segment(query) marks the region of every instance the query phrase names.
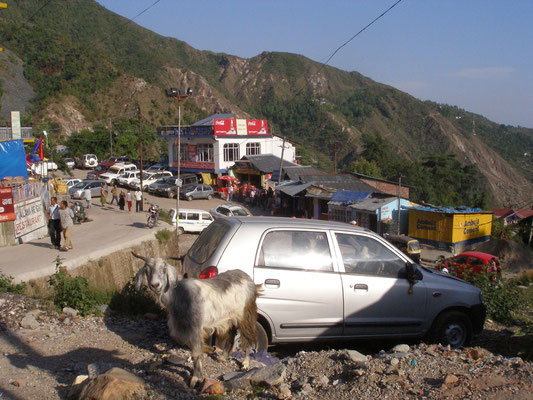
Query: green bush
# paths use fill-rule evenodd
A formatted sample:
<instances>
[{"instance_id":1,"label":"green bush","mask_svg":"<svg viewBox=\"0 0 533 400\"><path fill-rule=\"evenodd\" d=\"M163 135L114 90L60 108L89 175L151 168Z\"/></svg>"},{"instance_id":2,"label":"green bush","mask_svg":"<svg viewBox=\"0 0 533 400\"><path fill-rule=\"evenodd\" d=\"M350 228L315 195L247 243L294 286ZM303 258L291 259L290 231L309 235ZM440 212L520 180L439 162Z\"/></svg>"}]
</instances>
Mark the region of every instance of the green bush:
<instances>
[{"instance_id":1,"label":"green bush","mask_svg":"<svg viewBox=\"0 0 533 400\"><path fill-rule=\"evenodd\" d=\"M170 215L168 211L163 209L160 209L159 218L160 220L172 225L172 221L170 217Z\"/></svg>"},{"instance_id":2,"label":"green bush","mask_svg":"<svg viewBox=\"0 0 533 400\"><path fill-rule=\"evenodd\" d=\"M90 314L97 303L95 296L89 288L87 279L82 277L73 277L68 274L65 267L62 266L59 256L56 259L56 272L50 277L48 282L54 291L53 303L60 309L66 307L70 307L76 310L83 316Z\"/></svg>"},{"instance_id":3,"label":"green bush","mask_svg":"<svg viewBox=\"0 0 533 400\"><path fill-rule=\"evenodd\" d=\"M112 310L121 314L134 315L149 313L154 313L163 316L164 312L154 300L146 288L144 287L139 291L135 290L134 279L131 279L120 292L116 292L112 297L109 305Z\"/></svg>"},{"instance_id":4,"label":"green bush","mask_svg":"<svg viewBox=\"0 0 533 400\"><path fill-rule=\"evenodd\" d=\"M168 229L164 229L156 232L155 236L157 240L161 243L165 243L169 241L172 237L173 233L169 230Z\"/></svg>"},{"instance_id":5,"label":"green bush","mask_svg":"<svg viewBox=\"0 0 533 400\"><path fill-rule=\"evenodd\" d=\"M9 293L23 294L24 290L25 290L26 284L25 283L13 284L13 277L0 273L0 293L11 292Z\"/></svg>"},{"instance_id":6,"label":"green bush","mask_svg":"<svg viewBox=\"0 0 533 400\"><path fill-rule=\"evenodd\" d=\"M515 314L523 306L525 301L523 293L517 286L517 282L507 279L502 279L497 283L493 282L488 275L482 274L472 276L472 283L482 291L487 309L487 315L495 321L508 324L515 320Z\"/></svg>"}]
</instances>

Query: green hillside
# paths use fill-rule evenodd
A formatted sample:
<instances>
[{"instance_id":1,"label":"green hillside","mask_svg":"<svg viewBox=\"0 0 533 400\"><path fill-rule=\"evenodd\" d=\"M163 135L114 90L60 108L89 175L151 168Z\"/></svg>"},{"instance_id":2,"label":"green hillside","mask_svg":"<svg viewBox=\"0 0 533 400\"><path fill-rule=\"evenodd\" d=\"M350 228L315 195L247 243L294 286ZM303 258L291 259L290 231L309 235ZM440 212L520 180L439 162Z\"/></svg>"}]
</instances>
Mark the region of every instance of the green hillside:
<instances>
[{"instance_id":1,"label":"green hillside","mask_svg":"<svg viewBox=\"0 0 533 400\"><path fill-rule=\"evenodd\" d=\"M158 125L176 123L176 105L164 97L164 89L181 81L194 86L195 92L203 94L186 101L183 122L188 123L214 112L241 111L251 116L268 118L275 134L282 134L296 142L303 161L331 171L336 157L338 168L376 174L384 178L396 180L401 173L405 183L414 186L414 199L453 205L487 205L487 199L496 204L519 202L531 193L533 178L533 130L500 125L452 106L420 101L407 94L353 72L326 67L297 54L266 52L250 59L196 50L179 40L160 36L107 10L93 0L51 1L24 0L10 3L0 14L0 44L23 60L25 76L35 90L32 113L25 117L40 127L58 126L56 141L61 141L65 124L61 117L64 107L75 108L87 122L103 120L134 111L137 102L142 106L145 123L153 132ZM104 123L90 125L99 132L103 130ZM377 143L382 153L368 150ZM476 134L471 133L474 118L476 122ZM117 126L130 125L126 119ZM90 130L79 134L90 135Z\"/></svg>"}]
</instances>

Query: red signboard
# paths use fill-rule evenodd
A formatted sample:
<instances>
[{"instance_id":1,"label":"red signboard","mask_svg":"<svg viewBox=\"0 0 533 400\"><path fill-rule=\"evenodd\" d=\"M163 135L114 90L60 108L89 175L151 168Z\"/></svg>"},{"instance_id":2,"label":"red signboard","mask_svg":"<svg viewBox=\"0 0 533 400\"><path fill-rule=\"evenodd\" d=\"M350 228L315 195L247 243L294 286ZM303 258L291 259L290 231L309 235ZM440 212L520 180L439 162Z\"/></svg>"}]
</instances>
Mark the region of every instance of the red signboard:
<instances>
[{"instance_id":1,"label":"red signboard","mask_svg":"<svg viewBox=\"0 0 533 400\"><path fill-rule=\"evenodd\" d=\"M14 203L12 190L11 186L6 188L0 188L0 222L13 221L15 220Z\"/></svg>"},{"instance_id":2,"label":"red signboard","mask_svg":"<svg viewBox=\"0 0 533 400\"><path fill-rule=\"evenodd\" d=\"M213 119L214 129L214 136L250 135L268 135L268 129L267 120L222 119Z\"/></svg>"},{"instance_id":3,"label":"red signboard","mask_svg":"<svg viewBox=\"0 0 533 400\"><path fill-rule=\"evenodd\" d=\"M267 121L265 120L246 120L247 130L247 134L250 135L267 135L268 133Z\"/></svg>"},{"instance_id":4,"label":"red signboard","mask_svg":"<svg viewBox=\"0 0 533 400\"><path fill-rule=\"evenodd\" d=\"M180 166L180 168L202 169L207 170L214 170L215 166L215 162L203 162L185 161L181 161ZM173 161L173 167L177 167L177 163Z\"/></svg>"},{"instance_id":5,"label":"red signboard","mask_svg":"<svg viewBox=\"0 0 533 400\"><path fill-rule=\"evenodd\" d=\"M196 149L197 146L195 145L187 145L187 159L190 161L195 161L197 160Z\"/></svg>"}]
</instances>

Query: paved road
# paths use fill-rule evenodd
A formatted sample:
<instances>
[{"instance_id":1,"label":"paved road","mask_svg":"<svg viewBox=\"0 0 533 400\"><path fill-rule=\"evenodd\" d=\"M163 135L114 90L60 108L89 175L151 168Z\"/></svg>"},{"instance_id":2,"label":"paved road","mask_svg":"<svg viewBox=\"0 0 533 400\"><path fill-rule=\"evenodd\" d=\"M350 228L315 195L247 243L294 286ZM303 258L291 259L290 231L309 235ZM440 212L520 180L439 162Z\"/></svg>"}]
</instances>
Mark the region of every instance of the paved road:
<instances>
[{"instance_id":1,"label":"paved road","mask_svg":"<svg viewBox=\"0 0 533 400\"><path fill-rule=\"evenodd\" d=\"M144 241L153 239L156 229L147 229L146 224L146 212L140 213L122 211L115 205L100 208L100 198L92 198L92 206L88 211L89 222L74 226L71 238L74 248L68 252L51 249L49 236L20 245L0 248L0 272L14 278L15 282L26 281L52 274L55 269L55 259L58 255L63 259L62 263L70 270L86 263L90 260L94 260L122 249L137 245ZM181 201L180 208L191 208L208 210L224 202L218 198L210 200L194 200L190 202ZM164 209L176 208L176 200L154 197L146 194L144 210L148 208L147 203L154 202ZM85 178L87 171L74 170L75 177ZM158 229L173 228L164 222L160 222Z\"/></svg>"}]
</instances>

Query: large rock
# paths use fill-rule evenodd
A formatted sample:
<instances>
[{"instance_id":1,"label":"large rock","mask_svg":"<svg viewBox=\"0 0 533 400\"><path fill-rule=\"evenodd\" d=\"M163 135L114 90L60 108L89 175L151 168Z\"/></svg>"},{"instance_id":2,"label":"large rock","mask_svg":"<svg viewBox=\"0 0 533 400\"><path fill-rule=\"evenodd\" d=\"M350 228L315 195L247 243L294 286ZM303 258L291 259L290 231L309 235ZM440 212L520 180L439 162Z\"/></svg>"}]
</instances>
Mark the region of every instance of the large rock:
<instances>
[{"instance_id":1,"label":"large rock","mask_svg":"<svg viewBox=\"0 0 533 400\"><path fill-rule=\"evenodd\" d=\"M261 385L276 386L284 381L286 374L286 366L279 361L277 363L261 368L255 368L247 372L234 375L227 375L229 379L226 383L226 387L231 390L238 389L252 385Z\"/></svg>"},{"instance_id":2,"label":"large rock","mask_svg":"<svg viewBox=\"0 0 533 400\"><path fill-rule=\"evenodd\" d=\"M33 314L29 313L22 319L20 323L21 327L25 328L26 329L35 329L39 327L40 323L38 322Z\"/></svg>"},{"instance_id":3,"label":"large rock","mask_svg":"<svg viewBox=\"0 0 533 400\"><path fill-rule=\"evenodd\" d=\"M145 384L144 380L131 373L120 368L115 367L91 380L82 390L78 398L81 400L119 400L132 398L133 393L138 390L143 388Z\"/></svg>"},{"instance_id":4,"label":"large rock","mask_svg":"<svg viewBox=\"0 0 533 400\"><path fill-rule=\"evenodd\" d=\"M344 350L346 359L352 360L352 361L360 363L364 363L368 361L368 357L359 352L355 350Z\"/></svg>"}]
</instances>

